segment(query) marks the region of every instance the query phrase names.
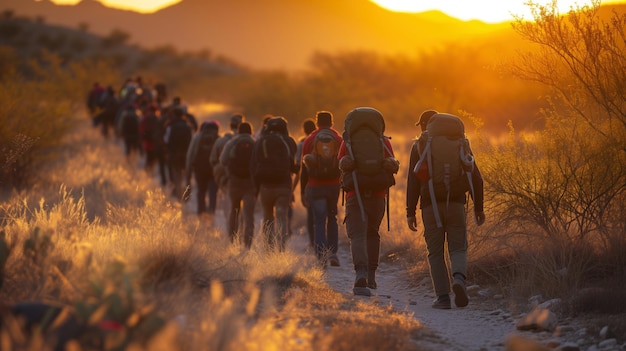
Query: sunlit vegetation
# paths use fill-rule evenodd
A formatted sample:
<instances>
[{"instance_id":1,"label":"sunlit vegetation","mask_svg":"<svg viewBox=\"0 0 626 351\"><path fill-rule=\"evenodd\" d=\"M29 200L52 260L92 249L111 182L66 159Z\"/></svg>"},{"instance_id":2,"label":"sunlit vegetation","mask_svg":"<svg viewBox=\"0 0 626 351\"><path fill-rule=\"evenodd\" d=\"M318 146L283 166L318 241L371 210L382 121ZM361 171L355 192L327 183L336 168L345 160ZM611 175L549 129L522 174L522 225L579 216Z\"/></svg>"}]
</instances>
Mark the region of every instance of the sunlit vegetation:
<instances>
[{"instance_id":1,"label":"sunlit vegetation","mask_svg":"<svg viewBox=\"0 0 626 351\"><path fill-rule=\"evenodd\" d=\"M19 69L17 58L11 50L4 50L0 55L0 60L5 68L0 78L0 148L2 156L0 163L0 187L23 186L27 184L42 162L51 160L57 157L55 148L60 145L62 138L72 130L77 120L76 112L84 106L85 92L84 87L93 84L93 76L96 71L104 82L119 80L112 69L103 63L85 61L62 65L57 56L44 52L39 61L31 61Z\"/></svg>"},{"instance_id":2,"label":"sunlit vegetation","mask_svg":"<svg viewBox=\"0 0 626 351\"><path fill-rule=\"evenodd\" d=\"M599 312L619 330L624 330L625 297L621 286L626 274L626 156L624 27L626 15L615 13L600 22L596 5L579 12L557 17L551 7L535 7L535 22L516 22L516 33L535 45L518 54L509 48L496 55L492 46L460 46L444 48L415 57L387 56L371 52L318 53L311 58L310 69L300 72L258 72L240 69L236 64L209 52L179 54L172 46L141 52L141 74L162 79L189 100L218 102L239 108L253 121L267 113L286 115L295 134L301 120L323 109L335 112L335 128L342 129L342 116L355 106L374 106L383 112L401 168L390 194L389 232L383 220L383 260L406 267L411 280L417 283L427 274L423 238L406 229L405 188L411 139L419 132L413 124L423 109L432 108L462 116L485 181L487 223L477 228L469 217L470 264L468 281L498 291L509 306L534 294L565 299L567 313ZM2 301L38 300L69 305L83 322L115 321L126 332L105 334L106 345L160 346L172 349L283 350L413 349L421 330L418 322L408 316L370 304L358 304L332 291L315 265L292 251L284 255L269 255L259 242L247 253L227 242L226 236L195 217L186 217L178 203L172 202L144 173L127 165L116 145L102 142L95 132L73 118L94 78L115 85L124 74L110 69L103 63L68 64L53 55L25 69L8 49L0 53L0 145L4 158L0 162L3 185L33 184L28 190L17 191L0 202L0 276ZM6 332L1 342L39 342ZM0 28L14 38L23 31L14 26ZM80 341L87 350L94 339Z\"/></svg>"},{"instance_id":3,"label":"sunlit vegetation","mask_svg":"<svg viewBox=\"0 0 626 351\"><path fill-rule=\"evenodd\" d=\"M626 308L611 297L611 290L619 285L626 275L626 233L624 205L626 198L626 125L623 118L625 89L622 82L626 61L624 50L624 26L626 15L614 13L606 22L598 21L597 4L563 16L556 16L553 7L535 7L535 23L518 22L516 27L522 35L539 44L541 51L525 56L518 71L521 76L538 81L552 88L552 105L544 111L547 121L544 130L533 133L521 133L511 127L508 141L499 145L485 143L479 147L485 177L487 206L495 221L486 231L477 233L475 243L486 247L476 250L475 262L483 272L517 292L540 293L555 296L571 297L584 288L599 286L607 289L605 298L595 296L607 303L599 309L605 312L623 312ZM578 305L575 309L587 309Z\"/></svg>"},{"instance_id":4,"label":"sunlit vegetation","mask_svg":"<svg viewBox=\"0 0 626 351\"><path fill-rule=\"evenodd\" d=\"M74 344L81 349L100 349L99 346L140 349L303 350L352 350L356 345L365 350L391 349L408 350L423 334L420 324L410 316L375 304L361 303L348 299L326 286L312 256L304 256L290 251L284 254L269 253L261 240L256 240L251 251L230 244L227 237L193 214L185 215L179 203L173 203L143 171L127 165L119 146L104 140L83 121L74 134L65 139L62 156L46 168L46 176L35 190L22 192L11 200L3 201L0 207L3 229L0 239L0 261L2 269L0 295L4 304L26 301L41 301L65 306L87 329ZM11 325L3 324L2 343L16 348L33 349L49 340L50 334L22 335ZM105 331L102 326L116 326Z\"/></svg>"}]
</instances>

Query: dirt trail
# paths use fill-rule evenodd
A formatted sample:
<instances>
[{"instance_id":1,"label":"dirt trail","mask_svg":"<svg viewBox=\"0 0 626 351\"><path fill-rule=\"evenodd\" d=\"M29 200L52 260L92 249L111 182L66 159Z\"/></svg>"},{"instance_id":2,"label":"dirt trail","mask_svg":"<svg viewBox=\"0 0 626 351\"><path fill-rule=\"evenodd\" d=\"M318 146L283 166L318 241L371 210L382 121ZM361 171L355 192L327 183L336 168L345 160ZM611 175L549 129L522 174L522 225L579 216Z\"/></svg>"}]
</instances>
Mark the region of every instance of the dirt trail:
<instances>
[{"instance_id":1,"label":"dirt trail","mask_svg":"<svg viewBox=\"0 0 626 351\"><path fill-rule=\"evenodd\" d=\"M507 336L516 333L515 322L506 312L499 310L485 310L478 301L473 301L465 308L456 308L453 303L452 310L439 310L431 308L431 303L435 299L429 280L422 281L417 288L411 288L402 267L390 263L382 262L377 275L378 289L371 291L376 295L372 297L355 297L361 299L374 299L383 305L391 304L396 310L409 312L428 329L440 338L446 350L480 351L503 350ZM347 296L353 297L352 288L354 281L354 272L348 246L343 244L339 250L339 257L342 265L338 267L327 267L326 281L337 291L343 293Z\"/></svg>"}]
</instances>

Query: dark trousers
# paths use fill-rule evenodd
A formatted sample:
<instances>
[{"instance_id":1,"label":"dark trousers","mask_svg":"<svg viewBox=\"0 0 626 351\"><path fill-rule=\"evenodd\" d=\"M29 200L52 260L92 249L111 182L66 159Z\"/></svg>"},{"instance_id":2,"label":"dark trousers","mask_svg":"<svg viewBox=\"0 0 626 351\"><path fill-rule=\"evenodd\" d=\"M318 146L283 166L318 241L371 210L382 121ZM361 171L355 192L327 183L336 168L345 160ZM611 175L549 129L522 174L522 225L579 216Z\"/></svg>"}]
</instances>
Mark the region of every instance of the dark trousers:
<instances>
[{"instance_id":1,"label":"dark trousers","mask_svg":"<svg viewBox=\"0 0 626 351\"><path fill-rule=\"evenodd\" d=\"M197 213L200 214L207 212L214 215L216 207L218 186L213 176L209 174L210 175L203 174L199 172L194 172L194 176L197 186ZM209 199L208 204L208 211L207 208L206 199L207 195Z\"/></svg>"}]
</instances>

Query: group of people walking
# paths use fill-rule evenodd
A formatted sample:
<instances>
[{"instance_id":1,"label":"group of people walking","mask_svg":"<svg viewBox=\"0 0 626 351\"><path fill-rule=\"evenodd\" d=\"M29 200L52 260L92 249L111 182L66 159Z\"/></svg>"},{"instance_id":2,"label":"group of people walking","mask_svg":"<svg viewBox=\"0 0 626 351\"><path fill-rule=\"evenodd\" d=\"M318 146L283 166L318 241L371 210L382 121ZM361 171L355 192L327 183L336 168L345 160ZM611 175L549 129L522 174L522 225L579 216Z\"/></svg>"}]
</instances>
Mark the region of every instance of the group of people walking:
<instances>
[{"instance_id":1,"label":"group of people walking","mask_svg":"<svg viewBox=\"0 0 626 351\"><path fill-rule=\"evenodd\" d=\"M220 135L220 124L216 120L204 122L199 126L194 116L188 113L178 97L164 107L158 93L152 98L139 94L138 81L129 81L130 91L136 98L129 104L118 103L115 123L110 123L106 102L94 119L107 137L109 127L116 126L116 133L124 140L127 156L138 150L145 153L147 169L156 162L159 166L162 185L171 184L173 197L184 200L189 196L192 174L194 179L198 214L215 213L219 192L227 213L227 233L232 243L239 242L249 249L253 243L255 231L255 210L258 202L262 211L261 233L268 249L283 252L290 234L290 219L293 213L294 192L299 185L302 203L306 211L306 228L311 246L321 267L341 265L337 254L339 243L338 204L341 191L345 193L345 223L355 274L354 295L371 295L371 289L377 289L376 273L378 269L381 239L379 229L389 202L389 192L401 164L395 157L390 138L385 136L385 120L378 110L368 107L355 108L346 115L342 134L334 128L334 115L328 111L318 111L314 118L307 118L302 123L303 136L297 141L290 135L287 119L279 116L266 115L257 133L242 113L230 116L229 131ZM437 298L433 303L434 308L451 309L451 291L457 307L465 307L469 301L465 287L467 272L467 244L466 205L468 192L474 203L474 217L478 226L484 222L483 201L483 180L470 149L461 120L453 115L428 110L422 113L416 126L421 126L422 133L412 145L408 167L406 195L407 225L410 230L417 231L416 208L420 205L431 278ZM126 119L135 115L135 129L126 126ZM153 121L159 130L153 133L150 126ZM137 147L137 137L142 144Z\"/></svg>"}]
</instances>

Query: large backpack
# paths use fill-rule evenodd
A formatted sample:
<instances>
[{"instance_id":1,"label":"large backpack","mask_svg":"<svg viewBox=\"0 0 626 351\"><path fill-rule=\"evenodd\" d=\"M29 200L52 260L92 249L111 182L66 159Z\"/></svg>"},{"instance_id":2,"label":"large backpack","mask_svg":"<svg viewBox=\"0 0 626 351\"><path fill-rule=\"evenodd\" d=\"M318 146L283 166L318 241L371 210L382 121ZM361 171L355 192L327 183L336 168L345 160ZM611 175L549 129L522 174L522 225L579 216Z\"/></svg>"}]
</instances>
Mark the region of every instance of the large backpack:
<instances>
[{"instance_id":1,"label":"large backpack","mask_svg":"<svg viewBox=\"0 0 626 351\"><path fill-rule=\"evenodd\" d=\"M143 128L142 136L142 140L153 143L158 143L162 138L161 123L158 117L153 113L149 113L145 118Z\"/></svg>"},{"instance_id":2,"label":"large backpack","mask_svg":"<svg viewBox=\"0 0 626 351\"><path fill-rule=\"evenodd\" d=\"M450 114L438 113L430 118L425 130L417 141L420 158L413 170L420 181L427 184L438 228L443 226L439 215L437 203L445 200L447 205L452 194L466 193L469 189L474 197L471 176L474 166L474 159L469 146L469 142L466 137L463 123L459 117Z\"/></svg>"},{"instance_id":3,"label":"large backpack","mask_svg":"<svg viewBox=\"0 0 626 351\"><path fill-rule=\"evenodd\" d=\"M139 131L140 121L139 117L134 109L127 109L124 114L122 122L122 135L126 137L135 137L139 136Z\"/></svg>"},{"instance_id":4,"label":"large backpack","mask_svg":"<svg viewBox=\"0 0 626 351\"><path fill-rule=\"evenodd\" d=\"M286 121L280 117L275 117L267 121L266 129L259 139L255 148L256 152L256 168L254 172L255 178L262 183L280 183L285 179L289 178L294 167L294 155L287 140L288 136Z\"/></svg>"},{"instance_id":5,"label":"large backpack","mask_svg":"<svg viewBox=\"0 0 626 351\"><path fill-rule=\"evenodd\" d=\"M325 128L319 130L314 137L312 144L312 150L310 154L305 157L305 164L307 168L308 175L314 178L323 179L335 179L339 177L340 173L337 156L340 146L335 134L332 130Z\"/></svg>"},{"instance_id":6,"label":"large backpack","mask_svg":"<svg viewBox=\"0 0 626 351\"><path fill-rule=\"evenodd\" d=\"M360 107L349 112L345 120L343 138L348 154L355 161L355 168L352 172L342 173L342 188L349 191L354 189L361 213L361 217L365 221L365 211L360 192L387 191L388 197L388 188L396 183L393 174L383 167L385 159L385 152L392 154L391 150L387 149L385 142L386 136L384 136L385 125L383 116L378 110L368 107ZM387 218L389 230L389 202L387 198Z\"/></svg>"},{"instance_id":7,"label":"large backpack","mask_svg":"<svg viewBox=\"0 0 626 351\"><path fill-rule=\"evenodd\" d=\"M346 115L343 137L349 155L355 161L356 169L350 174L344 174L342 178L342 182L344 190L369 191L383 191L395 184L393 174L384 170L383 165L385 158L385 150L391 155L391 150L386 150L384 131L386 126L382 115L377 109L366 107L361 107L353 110Z\"/></svg>"},{"instance_id":8,"label":"large backpack","mask_svg":"<svg viewBox=\"0 0 626 351\"><path fill-rule=\"evenodd\" d=\"M250 136L241 134L234 142L235 144L231 147L227 165L228 174L241 178L250 178L250 162L253 152L255 140Z\"/></svg>"},{"instance_id":9,"label":"large backpack","mask_svg":"<svg viewBox=\"0 0 626 351\"><path fill-rule=\"evenodd\" d=\"M172 122L169 127L170 129L168 148L169 156L169 161L171 165L177 168L184 168L187 150L191 141L192 133L191 129L185 121L179 119Z\"/></svg>"},{"instance_id":10,"label":"large backpack","mask_svg":"<svg viewBox=\"0 0 626 351\"><path fill-rule=\"evenodd\" d=\"M210 158L213 147L215 143L218 138L218 132L217 128L204 128L200 133L196 155L195 159L193 161L194 168L195 170L204 174L212 174L212 168L210 162Z\"/></svg>"}]
</instances>

